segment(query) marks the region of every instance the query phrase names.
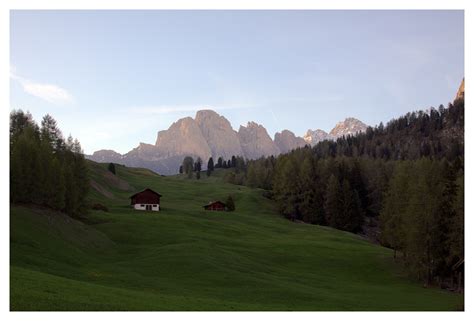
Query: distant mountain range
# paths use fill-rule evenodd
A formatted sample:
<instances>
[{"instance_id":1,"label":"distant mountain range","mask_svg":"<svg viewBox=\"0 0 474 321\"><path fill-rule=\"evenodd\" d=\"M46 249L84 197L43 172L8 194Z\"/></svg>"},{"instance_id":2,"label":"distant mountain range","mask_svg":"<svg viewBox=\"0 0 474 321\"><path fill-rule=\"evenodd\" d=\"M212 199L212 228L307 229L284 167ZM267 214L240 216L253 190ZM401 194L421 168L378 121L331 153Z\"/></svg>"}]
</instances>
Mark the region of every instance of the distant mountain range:
<instances>
[{"instance_id":1,"label":"distant mountain range","mask_svg":"<svg viewBox=\"0 0 474 321\"><path fill-rule=\"evenodd\" d=\"M174 123L166 130L159 131L155 145L142 143L137 147L123 155L111 150L99 150L90 155L86 155L87 158L97 162L111 162L134 167L142 167L150 169L158 173L167 175L177 173L184 156L200 157L203 161L203 167L207 166L207 160L212 156L216 162L220 156L226 160L234 156L242 156L248 159L254 159L264 156L276 155L288 152L293 149L307 145L314 145L323 140L332 140L345 135L353 135L359 132L365 132L367 125L354 118L348 118L338 124L328 133L322 130L308 130L304 137L297 137L293 132L286 130L276 133L273 140L262 125L249 121L246 126L240 126L239 130L235 131L228 120L214 111L210 110L199 110L194 118L188 117L180 119Z\"/></svg>"}]
</instances>

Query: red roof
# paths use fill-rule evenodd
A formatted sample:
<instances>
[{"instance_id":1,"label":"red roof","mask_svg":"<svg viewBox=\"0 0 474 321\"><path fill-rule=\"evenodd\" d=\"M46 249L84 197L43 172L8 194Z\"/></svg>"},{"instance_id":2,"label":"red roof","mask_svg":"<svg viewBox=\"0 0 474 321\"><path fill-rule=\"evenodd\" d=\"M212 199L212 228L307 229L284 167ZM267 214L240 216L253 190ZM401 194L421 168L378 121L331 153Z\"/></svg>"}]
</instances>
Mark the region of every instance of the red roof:
<instances>
[{"instance_id":1,"label":"red roof","mask_svg":"<svg viewBox=\"0 0 474 321\"><path fill-rule=\"evenodd\" d=\"M159 197L163 196L157 192L156 192L149 188L146 188L145 190L138 192L129 197L130 198L132 198L137 195L147 191L151 192L159 196Z\"/></svg>"}]
</instances>

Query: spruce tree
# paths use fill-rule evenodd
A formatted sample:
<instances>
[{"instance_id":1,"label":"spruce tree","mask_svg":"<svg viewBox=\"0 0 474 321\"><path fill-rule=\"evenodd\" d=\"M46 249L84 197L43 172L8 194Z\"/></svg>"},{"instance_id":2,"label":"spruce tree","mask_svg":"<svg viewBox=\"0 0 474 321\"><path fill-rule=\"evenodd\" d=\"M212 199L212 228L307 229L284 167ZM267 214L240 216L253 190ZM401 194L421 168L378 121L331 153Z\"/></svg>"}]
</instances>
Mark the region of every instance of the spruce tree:
<instances>
[{"instance_id":1,"label":"spruce tree","mask_svg":"<svg viewBox=\"0 0 474 321\"><path fill-rule=\"evenodd\" d=\"M194 166L194 162L192 157L188 156L186 156L183 161L183 163L182 165L184 173L187 174L188 178L191 178L193 174Z\"/></svg>"},{"instance_id":2,"label":"spruce tree","mask_svg":"<svg viewBox=\"0 0 474 321\"><path fill-rule=\"evenodd\" d=\"M340 198L341 192L341 187L337 178L332 173L328 181L326 191L325 204L324 208L325 210L326 220L330 226L337 228L337 227L342 225L341 223L340 216L342 211Z\"/></svg>"},{"instance_id":3,"label":"spruce tree","mask_svg":"<svg viewBox=\"0 0 474 321\"><path fill-rule=\"evenodd\" d=\"M397 251L401 251L405 252L407 236L407 220L408 218L407 209L409 198L409 192L408 188L410 183L410 178L409 169L411 165L406 163L399 163L396 168L392 178L389 183L389 187L383 202L383 206L380 217L382 232L382 242L391 247L394 251L394 258L397 258Z\"/></svg>"},{"instance_id":4,"label":"spruce tree","mask_svg":"<svg viewBox=\"0 0 474 321\"><path fill-rule=\"evenodd\" d=\"M218 168L222 168L223 166L223 158L221 157L219 157L217 163L215 167Z\"/></svg>"},{"instance_id":5,"label":"spruce tree","mask_svg":"<svg viewBox=\"0 0 474 321\"><path fill-rule=\"evenodd\" d=\"M213 170L214 172L214 162L212 157L210 157L208 161L207 167L207 171L206 171L208 178L211 174Z\"/></svg>"},{"instance_id":6,"label":"spruce tree","mask_svg":"<svg viewBox=\"0 0 474 321\"><path fill-rule=\"evenodd\" d=\"M59 128L58 128L56 120L48 114L43 117L41 124L41 139L49 144L55 152L61 150L63 146L63 139L62 134Z\"/></svg>"},{"instance_id":7,"label":"spruce tree","mask_svg":"<svg viewBox=\"0 0 474 321\"><path fill-rule=\"evenodd\" d=\"M310 157L306 157L303 162L301 168L301 185L302 201L300 205L300 209L302 216L302 221L309 223L318 223L317 220L316 198L315 185L316 176L312 161Z\"/></svg>"},{"instance_id":8,"label":"spruce tree","mask_svg":"<svg viewBox=\"0 0 474 321\"><path fill-rule=\"evenodd\" d=\"M229 195L226 201L226 205L227 211L234 211L235 209L235 204L233 199L231 195Z\"/></svg>"},{"instance_id":9,"label":"spruce tree","mask_svg":"<svg viewBox=\"0 0 474 321\"><path fill-rule=\"evenodd\" d=\"M108 166L108 171L115 175L116 175L116 171L115 164L113 163L109 163Z\"/></svg>"},{"instance_id":10,"label":"spruce tree","mask_svg":"<svg viewBox=\"0 0 474 321\"><path fill-rule=\"evenodd\" d=\"M60 210L64 210L65 206L65 200L66 188L64 178L64 172L63 168L60 163L56 158L53 158L51 165L51 172L55 174L52 175L52 195L49 201L49 206L54 209Z\"/></svg>"}]
</instances>

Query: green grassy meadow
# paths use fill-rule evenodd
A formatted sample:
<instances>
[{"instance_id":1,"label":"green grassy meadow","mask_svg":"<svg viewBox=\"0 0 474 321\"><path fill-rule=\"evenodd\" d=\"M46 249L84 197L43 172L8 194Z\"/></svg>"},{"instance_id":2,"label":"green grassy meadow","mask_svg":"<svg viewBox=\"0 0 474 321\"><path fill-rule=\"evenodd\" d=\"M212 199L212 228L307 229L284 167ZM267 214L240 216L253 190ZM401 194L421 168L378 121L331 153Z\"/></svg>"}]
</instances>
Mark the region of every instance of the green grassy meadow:
<instances>
[{"instance_id":1,"label":"green grassy meadow","mask_svg":"<svg viewBox=\"0 0 474 321\"><path fill-rule=\"evenodd\" d=\"M89 162L91 178L96 189L91 189L90 198L92 203L98 202L107 206L110 212L92 211L86 221L78 221L58 213L39 208L11 206L11 261L10 288L11 310L283 310L463 310L463 296L434 288L426 288L407 277L393 261L391 250L373 244L356 235L324 227L290 222L279 215L271 201L262 196L262 190L222 183L223 170L217 171L208 179L204 172L201 180L190 180L180 176L163 177L146 170L117 166L117 177L107 171L107 165ZM138 212L130 208L128 196L147 187L162 193L160 212ZM234 196L236 212L205 212L202 206L212 200L225 200L230 193Z\"/></svg>"}]
</instances>

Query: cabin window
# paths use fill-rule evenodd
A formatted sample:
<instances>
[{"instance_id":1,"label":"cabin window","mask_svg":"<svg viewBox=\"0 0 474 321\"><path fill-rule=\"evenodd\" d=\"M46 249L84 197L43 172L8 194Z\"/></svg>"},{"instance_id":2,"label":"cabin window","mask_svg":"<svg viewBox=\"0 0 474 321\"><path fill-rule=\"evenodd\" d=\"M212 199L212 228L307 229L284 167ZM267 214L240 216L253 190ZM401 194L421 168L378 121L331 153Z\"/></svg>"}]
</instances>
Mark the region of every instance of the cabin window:
<instances>
[{"instance_id":1,"label":"cabin window","mask_svg":"<svg viewBox=\"0 0 474 321\"><path fill-rule=\"evenodd\" d=\"M145 205L143 204L141 204L140 207L145 207Z\"/></svg>"},{"instance_id":2,"label":"cabin window","mask_svg":"<svg viewBox=\"0 0 474 321\"><path fill-rule=\"evenodd\" d=\"M153 207L157 207L157 205L153 205Z\"/></svg>"}]
</instances>

